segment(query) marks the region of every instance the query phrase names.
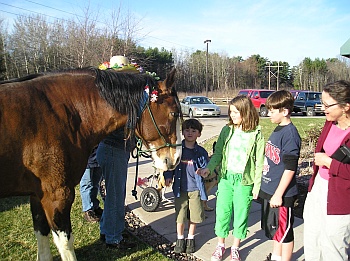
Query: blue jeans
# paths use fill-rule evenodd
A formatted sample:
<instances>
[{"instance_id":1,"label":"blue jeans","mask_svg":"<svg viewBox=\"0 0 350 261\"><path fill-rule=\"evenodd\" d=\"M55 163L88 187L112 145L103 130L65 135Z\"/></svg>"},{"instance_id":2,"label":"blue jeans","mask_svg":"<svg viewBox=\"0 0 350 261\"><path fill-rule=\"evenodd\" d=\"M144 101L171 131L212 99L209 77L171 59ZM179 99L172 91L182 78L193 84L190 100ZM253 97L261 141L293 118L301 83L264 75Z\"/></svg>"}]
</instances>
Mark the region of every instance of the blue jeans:
<instances>
[{"instance_id":1,"label":"blue jeans","mask_svg":"<svg viewBox=\"0 0 350 261\"><path fill-rule=\"evenodd\" d=\"M130 153L124 149L114 147L101 142L98 147L97 152L97 160L102 170L103 175L105 179L106 195L104 203L104 209L100 224L100 233L105 235L107 245L108 244L114 244L118 243L123 239L122 234L125 227L125 208L124 208L126 192L126 184L128 163L130 155Z\"/></svg>"},{"instance_id":2,"label":"blue jeans","mask_svg":"<svg viewBox=\"0 0 350 261\"><path fill-rule=\"evenodd\" d=\"M80 184L80 191L82 202L82 208L83 212L85 212L89 210L93 210L99 208L99 201L97 198L98 193L99 189L99 185L102 175L102 169L99 167L93 167L95 168L90 168L86 169L81 179Z\"/></svg>"}]
</instances>

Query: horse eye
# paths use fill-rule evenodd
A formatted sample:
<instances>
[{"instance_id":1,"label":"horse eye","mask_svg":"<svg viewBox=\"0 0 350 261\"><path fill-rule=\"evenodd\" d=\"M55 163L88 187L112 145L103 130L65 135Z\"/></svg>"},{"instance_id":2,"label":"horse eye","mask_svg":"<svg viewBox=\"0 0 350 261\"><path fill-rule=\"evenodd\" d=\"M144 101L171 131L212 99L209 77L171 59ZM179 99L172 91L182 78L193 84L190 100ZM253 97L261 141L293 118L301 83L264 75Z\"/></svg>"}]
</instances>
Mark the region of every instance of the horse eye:
<instances>
[{"instance_id":1,"label":"horse eye","mask_svg":"<svg viewBox=\"0 0 350 261\"><path fill-rule=\"evenodd\" d=\"M179 115L179 113L175 112L170 112L170 114L174 117L178 117Z\"/></svg>"}]
</instances>

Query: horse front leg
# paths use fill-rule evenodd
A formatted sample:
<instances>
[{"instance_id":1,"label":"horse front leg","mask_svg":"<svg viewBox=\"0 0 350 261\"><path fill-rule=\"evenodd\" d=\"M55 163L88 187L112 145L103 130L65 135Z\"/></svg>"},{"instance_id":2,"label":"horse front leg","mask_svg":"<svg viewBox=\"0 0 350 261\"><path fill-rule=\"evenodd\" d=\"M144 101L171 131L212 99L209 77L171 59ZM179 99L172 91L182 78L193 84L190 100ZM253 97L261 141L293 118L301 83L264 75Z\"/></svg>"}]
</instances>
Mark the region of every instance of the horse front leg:
<instances>
[{"instance_id":1,"label":"horse front leg","mask_svg":"<svg viewBox=\"0 0 350 261\"><path fill-rule=\"evenodd\" d=\"M50 249L50 245L49 238L50 229L46 216L39 199L35 196L31 196L30 199L30 204L32 216L34 231L37 241L37 261L52 261L53 259Z\"/></svg>"},{"instance_id":2,"label":"horse front leg","mask_svg":"<svg viewBox=\"0 0 350 261\"><path fill-rule=\"evenodd\" d=\"M77 259L74 250L74 238L71 232L69 233L62 231L52 231L54 241L60 253L62 261L76 261Z\"/></svg>"},{"instance_id":3,"label":"horse front leg","mask_svg":"<svg viewBox=\"0 0 350 261\"><path fill-rule=\"evenodd\" d=\"M54 242L56 245L60 254L62 261L76 261L77 259L75 254L73 245L74 241L71 224L70 215L71 207L73 203L75 194L74 188L62 187L64 188L58 188L55 192L50 195L45 195L41 202L45 211L47 219L52 231Z\"/></svg>"}]
</instances>

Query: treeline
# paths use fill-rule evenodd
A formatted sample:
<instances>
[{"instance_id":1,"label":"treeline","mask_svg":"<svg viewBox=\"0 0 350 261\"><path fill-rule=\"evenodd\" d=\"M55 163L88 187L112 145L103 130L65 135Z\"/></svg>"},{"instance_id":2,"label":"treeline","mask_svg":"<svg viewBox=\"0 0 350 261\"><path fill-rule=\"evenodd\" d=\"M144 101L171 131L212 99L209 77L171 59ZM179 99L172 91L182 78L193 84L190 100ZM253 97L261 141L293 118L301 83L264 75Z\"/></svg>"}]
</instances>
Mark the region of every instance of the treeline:
<instances>
[{"instance_id":1,"label":"treeline","mask_svg":"<svg viewBox=\"0 0 350 261\"><path fill-rule=\"evenodd\" d=\"M51 24L44 16L18 16L14 22L11 32L5 27L5 21L0 19L0 80L4 80L21 77L29 74L71 68L79 68L91 66L97 66L104 61L108 61L112 55L125 55L131 60L141 65L145 70L157 73L161 78L165 78L166 73L175 65L177 69L177 89L183 92L202 93L206 91L206 60L207 52L198 50L194 52L184 50L171 50L152 48L147 49L137 45L137 39L136 34L141 31L140 24L129 14L123 17L117 9L107 25L101 26L91 14L87 13L85 19L57 20ZM271 61L267 58L255 54L245 59L241 57L230 57L224 53L208 53L208 91L229 94L242 88L289 89L306 89L320 91L326 83L341 79L350 80L350 64L349 59L340 57L327 59L314 59L306 58L297 66L291 67L287 62L279 61Z\"/></svg>"}]
</instances>

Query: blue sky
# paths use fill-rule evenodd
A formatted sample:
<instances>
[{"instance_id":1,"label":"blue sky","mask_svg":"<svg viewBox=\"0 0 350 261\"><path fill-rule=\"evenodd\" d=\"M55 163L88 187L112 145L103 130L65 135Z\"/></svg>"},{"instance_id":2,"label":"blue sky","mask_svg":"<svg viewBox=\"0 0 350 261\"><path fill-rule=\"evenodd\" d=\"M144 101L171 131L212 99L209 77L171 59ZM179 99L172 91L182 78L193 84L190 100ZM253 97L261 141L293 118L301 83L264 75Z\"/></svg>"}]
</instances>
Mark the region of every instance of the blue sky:
<instances>
[{"instance_id":1,"label":"blue sky","mask_svg":"<svg viewBox=\"0 0 350 261\"><path fill-rule=\"evenodd\" d=\"M90 10L98 12L101 20L109 17L111 8L117 8L121 5L124 15L128 12L139 21L143 29L138 33L139 45L146 47L164 47L168 50L174 48L179 51L184 50L190 51L207 50L203 40L210 39L209 52L215 52L229 56L241 56L245 59L254 54L258 54L272 61L287 61L291 66L298 65L305 57L316 58L330 58L339 57L340 48L350 37L350 0L260 0L177 0L173 1L163 0L132 0L115 1L107 0L102 1L90 0L45 0L0 0L0 17L4 18L11 24L14 16L9 13L24 14L36 12L61 18L72 18L71 12L82 15L82 11L90 1Z\"/></svg>"}]
</instances>

